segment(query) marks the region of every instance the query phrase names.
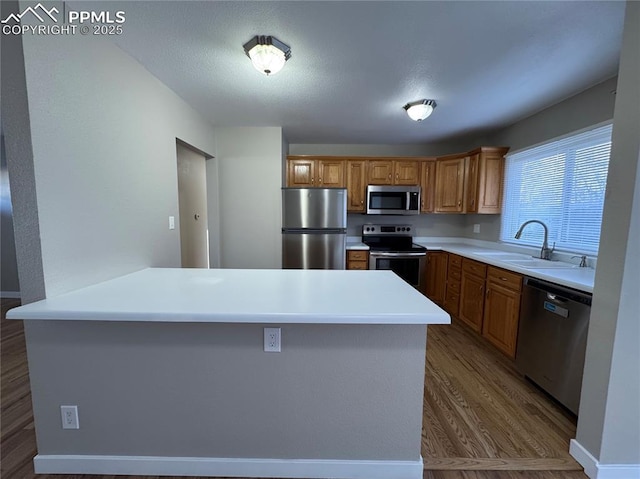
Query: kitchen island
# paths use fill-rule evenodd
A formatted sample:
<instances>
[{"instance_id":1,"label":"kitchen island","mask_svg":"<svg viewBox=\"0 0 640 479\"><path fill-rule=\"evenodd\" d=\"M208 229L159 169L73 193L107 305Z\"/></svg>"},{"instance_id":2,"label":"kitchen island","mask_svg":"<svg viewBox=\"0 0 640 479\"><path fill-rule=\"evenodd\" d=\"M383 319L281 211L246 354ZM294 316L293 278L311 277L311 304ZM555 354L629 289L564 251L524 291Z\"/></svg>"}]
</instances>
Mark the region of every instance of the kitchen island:
<instances>
[{"instance_id":1,"label":"kitchen island","mask_svg":"<svg viewBox=\"0 0 640 479\"><path fill-rule=\"evenodd\" d=\"M9 311L8 319L25 319L38 449L34 463L38 473L275 477L421 478L423 473L420 453L423 386L427 324L450 322L447 314L389 271L215 270L182 269L148 269ZM281 328L281 353L263 352L264 327ZM61 405L78 405L80 429L61 429Z\"/></svg>"}]
</instances>

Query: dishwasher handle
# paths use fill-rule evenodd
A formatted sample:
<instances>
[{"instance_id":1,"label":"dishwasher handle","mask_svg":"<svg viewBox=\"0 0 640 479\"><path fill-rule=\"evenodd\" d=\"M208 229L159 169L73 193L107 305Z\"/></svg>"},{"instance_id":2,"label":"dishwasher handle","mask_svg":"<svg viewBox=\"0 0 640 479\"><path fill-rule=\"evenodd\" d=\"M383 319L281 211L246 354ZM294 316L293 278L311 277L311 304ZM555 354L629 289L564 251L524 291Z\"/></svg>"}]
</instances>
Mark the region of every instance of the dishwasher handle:
<instances>
[{"instance_id":1,"label":"dishwasher handle","mask_svg":"<svg viewBox=\"0 0 640 479\"><path fill-rule=\"evenodd\" d=\"M548 299L554 301L562 303L563 302L574 301L591 307L592 298L591 294L572 289L552 283L550 283L526 276L524 280L524 285L537 289L545 293Z\"/></svg>"}]
</instances>

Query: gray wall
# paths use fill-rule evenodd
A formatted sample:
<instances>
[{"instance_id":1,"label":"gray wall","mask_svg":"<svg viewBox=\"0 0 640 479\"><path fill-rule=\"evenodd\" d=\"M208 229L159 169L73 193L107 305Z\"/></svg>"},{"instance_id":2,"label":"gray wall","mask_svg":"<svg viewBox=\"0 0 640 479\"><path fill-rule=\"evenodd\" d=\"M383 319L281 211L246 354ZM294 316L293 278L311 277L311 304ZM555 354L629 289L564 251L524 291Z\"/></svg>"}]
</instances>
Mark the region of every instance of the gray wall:
<instances>
[{"instance_id":1,"label":"gray wall","mask_svg":"<svg viewBox=\"0 0 640 479\"><path fill-rule=\"evenodd\" d=\"M178 216L176 152L176 137L205 152L215 153L215 131L207 122L139 64L111 43L87 36L27 36L23 37L34 171L40 229L44 278L47 296L52 296L150 266L180 267L179 229L169 231L168 216Z\"/></svg>"},{"instance_id":2,"label":"gray wall","mask_svg":"<svg viewBox=\"0 0 640 479\"><path fill-rule=\"evenodd\" d=\"M616 90L617 78L612 78L549 108L543 110L510 126L485 137L476 139L476 145L500 145L509 146L511 151L515 151L535 145L602 122L612 119L616 96L610 92ZM501 215L465 215L461 235L468 238L489 241L498 241L500 233ZM480 224L480 234L473 233L473 224Z\"/></svg>"},{"instance_id":3,"label":"gray wall","mask_svg":"<svg viewBox=\"0 0 640 479\"><path fill-rule=\"evenodd\" d=\"M331 145L317 144L289 144L289 155L316 155L339 156L434 156L463 152L481 145L462 139L461 141L446 143L407 145L361 144L335 144Z\"/></svg>"},{"instance_id":4,"label":"gray wall","mask_svg":"<svg viewBox=\"0 0 640 479\"><path fill-rule=\"evenodd\" d=\"M577 433L577 441L603 464L640 464L640 336L638 322L639 253L638 226L640 215L640 183L639 179L640 139L638 135L640 86L640 2L627 2L622 50L612 138L612 148L605 200L598 266L595 281Z\"/></svg>"},{"instance_id":5,"label":"gray wall","mask_svg":"<svg viewBox=\"0 0 640 479\"><path fill-rule=\"evenodd\" d=\"M6 161L4 142L4 134L0 138L0 245L0 290L2 297L18 297L20 293L17 265L12 212L10 193L9 178Z\"/></svg>"},{"instance_id":6,"label":"gray wall","mask_svg":"<svg viewBox=\"0 0 640 479\"><path fill-rule=\"evenodd\" d=\"M362 224L411 224L414 228L414 236L427 237L456 237L463 236L465 220L464 215L442 214L424 214L413 216L404 216L348 214L348 227L347 232L349 236L360 236L362 232Z\"/></svg>"},{"instance_id":7,"label":"gray wall","mask_svg":"<svg viewBox=\"0 0 640 479\"><path fill-rule=\"evenodd\" d=\"M221 268L281 268L281 194L283 154L282 127L240 127L238 128L216 128L218 143L216 158L218 162L219 182L221 252Z\"/></svg>"},{"instance_id":8,"label":"gray wall","mask_svg":"<svg viewBox=\"0 0 640 479\"><path fill-rule=\"evenodd\" d=\"M38 421L38 454L63 454L296 459L420 460L422 406L426 326L352 325L282 325L282 353L263 353L262 325L182 323L43 322L31 333L29 348L34 410ZM60 428L60 408L61 404L78 405L80 430L67 431Z\"/></svg>"},{"instance_id":9,"label":"gray wall","mask_svg":"<svg viewBox=\"0 0 640 479\"><path fill-rule=\"evenodd\" d=\"M612 78L525 119L518 122L489 136L487 140L492 144L509 146L511 152L526 148L551 139L612 119L614 111L615 96L612 92L616 90L617 78Z\"/></svg>"}]
</instances>

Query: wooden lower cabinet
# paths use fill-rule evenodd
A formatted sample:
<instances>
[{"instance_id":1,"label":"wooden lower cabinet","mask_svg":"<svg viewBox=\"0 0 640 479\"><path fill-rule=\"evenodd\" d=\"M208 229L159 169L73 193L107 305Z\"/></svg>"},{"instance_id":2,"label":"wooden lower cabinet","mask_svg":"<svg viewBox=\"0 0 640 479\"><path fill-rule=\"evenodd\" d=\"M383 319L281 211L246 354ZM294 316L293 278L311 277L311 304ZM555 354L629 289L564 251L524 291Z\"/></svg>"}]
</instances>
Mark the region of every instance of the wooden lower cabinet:
<instances>
[{"instance_id":1,"label":"wooden lower cabinet","mask_svg":"<svg viewBox=\"0 0 640 479\"><path fill-rule=\"evenodd\" d=\"M463 257L462 267L459 318L477 332L481 332L483 324L485 287L486 266L482 263Z\"/></svg>"},{"instance_id":2,"label":"wooden lower cabinet","mask_svg":"<svg viewBox=\"0 0 640 479\"><path fill-rule=\"evenodd\" d=\"M515 358L517 340L522 283L522 276L512 272L489 266L487 275L486 292L486 297L484 309L484 320L482 328L482 335L497 348L511 358Z\"/></svg>"},{"instance_id":3,"label":"wooden lower cabinet","mask_svg":"<svg viewBox=\"0 0 640 479\"><path fill-rule=\"evenodd\" d=\"M346 269L351 270L368 270L369 255L368 251L364 250L347 250L347 262Z\"/></svg>"},{"instance_id":4,"label":"wooden lower cabinet","mask_svg":"<svg viewBox=\"0 0 640 479\"><path fill-rule=\"evenodd\" d=\"M445 297L447 275L448 253L440 251L427 251L427 262L425 270L425 276L424 280L425 286L424 294L435 303L439 305L444 305Z\"/></svg>"},{"instance_id":5,"label":"wooden lower cabinet","mask_svg":"<svg viewBox=\"0 0 640 479\"><path fill-rule=\"evenodd\" d=\"M446 290L443 308L451 315L457 317L459 313L459 308L461 285L461 274L462 258L461 256L449 253L448 258Z\"/></svg>"}]
</instances>

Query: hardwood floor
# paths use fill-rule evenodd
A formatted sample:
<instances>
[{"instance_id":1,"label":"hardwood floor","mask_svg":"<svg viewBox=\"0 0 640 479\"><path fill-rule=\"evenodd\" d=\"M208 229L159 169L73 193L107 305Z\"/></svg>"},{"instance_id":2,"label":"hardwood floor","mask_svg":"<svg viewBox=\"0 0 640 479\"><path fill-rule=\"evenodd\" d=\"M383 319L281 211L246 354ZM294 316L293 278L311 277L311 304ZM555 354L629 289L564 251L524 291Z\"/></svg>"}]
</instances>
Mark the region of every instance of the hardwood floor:
<instances>
[{"instance_id":1,"label":"hardwood floor","mask_svg":"<svg viewBox=\"0 0 640 479\"><path fill-rule=\"evenodd\" d=\"M512 363L464 326L455 322L451 325L430 326L427 353L422 454L425 464L424 479L587 479L580 466L567 454L569 441L575 435L575 419L528 382L523 381ZM0 328L1 370L1 397L0 476L4 479L125 479L130 476L34 475L32 459L36 453L36 446L22 321L5 320L5 311L19 304L16 300L3 300Z\"/></svg>"}]
</instances>

